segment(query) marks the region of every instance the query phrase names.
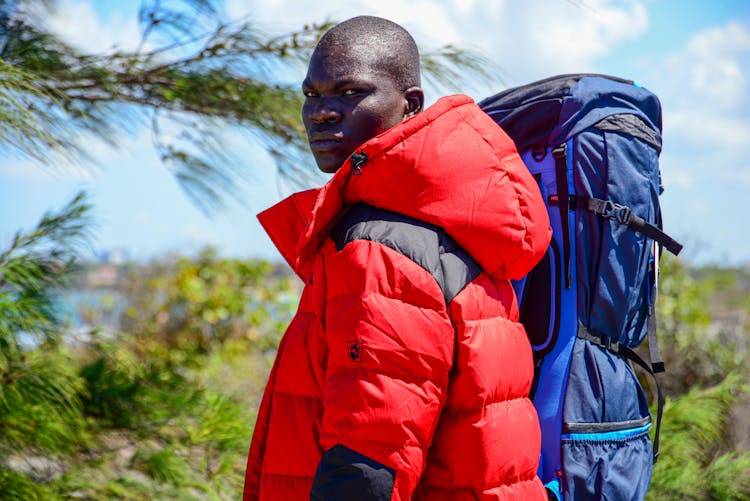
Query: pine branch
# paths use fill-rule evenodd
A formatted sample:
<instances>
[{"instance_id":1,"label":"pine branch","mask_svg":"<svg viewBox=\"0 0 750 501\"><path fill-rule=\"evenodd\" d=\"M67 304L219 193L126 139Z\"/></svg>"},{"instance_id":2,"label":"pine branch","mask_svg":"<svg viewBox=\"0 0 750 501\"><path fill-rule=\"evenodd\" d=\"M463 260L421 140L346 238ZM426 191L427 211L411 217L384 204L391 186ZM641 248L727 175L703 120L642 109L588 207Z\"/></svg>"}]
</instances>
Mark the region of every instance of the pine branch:
<instances>
[{"instance_id":1,"label":"pine branch","mask_svg":"<svg viewBox=\"0 0 750 501\"><path fill-rule=\"evenodd\" d=\"M151 119L157 151L195 202L209 213L222 205L225 198L236 194L236 187L243 178L241 160L216 151L228 152L226 147L206 149L199 141L175 141L158 132L178 128L177 116L188 115L218 144L228 128L245 133L264 147L274 161L281 176L301 186L316 178L300 117L302 99L298 82L317 39L334 23L326 21L278 36L269 36L247 21L231 23L222 14L222 3L216 0L143 1L139 14L142 31L141 43L135 51L120 50L113 53L83 54L33 23L33 16L23 14L34 0L4 1L6 15L0 17L0 63L0 77L15 72L24 79L0 78L0 104L9 103L0 114L0 146L49 164L61 153L72 160L85 160L85 139L93 135L116 146L123 135L112 123L123 122L129 131L145 117ZM439 86L457 88L473 76L488 77L489 62L474 54L449 45L438 50L426 52L423 60L426 76ZM3 95L3 82L9 90Z\"/></svg>"},{"instance_id":2,"label":"pine branch","mask_svg":"<svg viewBox=\"0 0 750 501\"><path fill-rule=\"evenodd\" d=\"M20 335L35 335L47 340L55 337L55 328L59 323L58 315L53 303L54 290L65 286L76 269L76 257L80 249L88 243L90 235L89 205L82 191L57 213L46 213L35 228L28 232L17 232L7 249L0 253L0 359L12 360L18 358L22 352Z\"/></svg>"}]
</instances>

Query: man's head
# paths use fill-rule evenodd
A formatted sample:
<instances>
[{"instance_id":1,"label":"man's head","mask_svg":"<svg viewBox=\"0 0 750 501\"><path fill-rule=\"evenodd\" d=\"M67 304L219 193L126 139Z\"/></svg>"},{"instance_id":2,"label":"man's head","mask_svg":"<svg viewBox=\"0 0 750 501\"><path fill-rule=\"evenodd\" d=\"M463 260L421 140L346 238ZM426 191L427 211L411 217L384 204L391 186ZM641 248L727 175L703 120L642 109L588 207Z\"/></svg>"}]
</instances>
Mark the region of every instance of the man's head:
<instances>
[{"instance_id":1,"label":"man's head","mask_svg":"<svg viewBox=\"0 0 750 501\"><path fill-rule=\"evenodd\" d=\"M336 25L321 38L310 60L307 75L302 86L305 97L302 114L311 149L319 168L326 173L334 173L358 147L373 137L421 111L423 104L423 93L420 87L419 56L415 42L408 32L393 22L377 17L359 16Z\"/></svg>"}]
</instances>

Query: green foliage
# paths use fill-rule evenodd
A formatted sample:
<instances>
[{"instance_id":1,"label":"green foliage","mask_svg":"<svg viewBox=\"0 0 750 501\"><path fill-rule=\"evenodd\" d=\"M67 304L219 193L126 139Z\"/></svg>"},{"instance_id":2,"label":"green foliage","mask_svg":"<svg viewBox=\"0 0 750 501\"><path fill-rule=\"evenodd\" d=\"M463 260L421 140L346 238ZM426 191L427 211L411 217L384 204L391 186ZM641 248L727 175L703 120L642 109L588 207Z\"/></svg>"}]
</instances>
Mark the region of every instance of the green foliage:
<instances>
[{"instance_id":1,"label":"green foliage","mask_svg":"<svg viewBox=\"0 0 750 501\"><path fill-rule=\"evenodd\" d=\"M710 482L710 495L711 499L722 500L729 500L746 501L750 500L750 453L726 453L716 458L709 464L707 469Z\"/></svg>"},{"instance_id":2,"label":"green foliage","mask_svg":"<svg viewBox=\"0 0 750 501\"><path fill-rule=\"evenodd\" d=\"M139 451L135 456L133 461L136 467L151 478L159 482L177 484L188 482L191 476L190 465L173 450L169 448L159 450L153 451Z\"/></svg>"},{"instance_id":3,"label":"green foliage","mask_svg":"<svg viewBox=\"0 0 750 501\"><path fill-rule=\"evenodd\" d=\"M244 338L261 350L274 349L296 305L297 293L289 276L268 280L275 269L268 262L252 262L220 258L210 249L205 251L195 260L180 258L173 264L156 265L149 271L134 269L127 278L121 290L129 299L121 322L121 329L138 339L142 350L162 346L182 350L190 354L197 351L206 353L213 343L222 343L230 339Z\"/></svg>"},{"instance_id":4,"label":"green foliage","mask_svg":"<svg viewBox=\"0 0 750 501\"><path fill-rule=\"evenodd\" d=\"M85 435L77 425L76 418L80 408L80 396L83 386L72 368L70 355L59 344L57 332L61 324L54 303L54 291L67 283L75 268L77 247L85 242L88 207L84 194L79 194L57 214L45 214L35 229L25 233L19 231L13 238L8 249L0 252L0 378L0 456L10 457L13 452L27 449L59 454L84 441ZM41 347L29 351L28 345Z\"/></svg>"},{"instance_id":5,"label":"green foliage","mask_svg":"<svg viewBox=\"0 0 750 501\"><path fill-rule=\"evenodd\" d=\"M31 479L26 476L4 468L0 467L0 491L3 500L10 501L54 501L60 498L50 489L46 486L35 483Z\"/></svg>"},{"instance_id":6,"label":"green foliage","mask_svg":"<svg viewBox=\"0 0 750 501\"><path fill-rule=\"evenodd\" d=\"M16 235L0 258L0 498L17 500L54 499L234 499L241 488L245 459L253 421L251 411L268 368L268 357L255 355L276 346L282 324L287 323L298 295L289 277L267 263L224 259L208 250L195 260L185 258L132 273L113 297L127 297L122 323L94 329L84 344L67 345L55 295L64 287L85 284L85 279L71 280L77 249L86 240L87 205L82 194L56 214L46 214L34 230ZM231 375L238 384L226 385L225 374L236 369ZM247 395L245 375L253 387Z\"/></svg>"},{"instance_id":7,"label":"green foliage","mask_svg":"<svg viewBox=\"0 0 750 501\"><path fill-rule=\"evenodd\" d=\"M92 424L103 438L97 446L92 448L95 459L80 465L74 473L70 472L60 484L61 492L82 490L93 499L232 499L240 489L252 418L235 396L226 395L199 380L199 362L192 362L193 369L189 371L183 367L163 365L158 355L137 353L143 362L151 366L145 370L136 372L128 362L113 370L98 361L85 367L89 378L94 372L99 375L98 386L92 386L91 393L98 395L98 402L87 402L86 409L96 420ZM107 429L117 429L126 439L120 439L114 455L106 453L113 441L107 438ZM97 417L91 410L100 411L111 404L113 410ZM101 377L109 372L111 376Z\"/></svg>"},{"instance_id":8,"label":"green foliage","mask_svg":"<svg viewBox=\"0 0 750 501\"><path fill-rule=\"evenodd\" d=\"M742 430L747 428L747 403L750 397L747 383L750 365L750 349L747 343L747 325L736 319L745 316L750 299L746 270L736 270L712 268L690 268L676 258L662 256L658 311L658 333L667 371L659 377L669 397L664 410L661 432L660 458L655 466L648 499L750 500L750 452L747 440L741 440Z\"/></svg>"},{"instance_id":9,"label":"green foliage","mask_svg":"<svg viewBox=\"0 0 750 501\"><path fill-rule=\"evenodd\" d=\"M30 105L34 102L42 100L55 101L55 97L36 86L32 75L10 65L0 58L0 136L13 150L20 151L40 161L46 158L50 149L64 150L65 146L73 146L65 130L61 130L57 122L43 110L37 110Z\"/></svg>"},{"instance_id":10,"label":"green foliage","mask_svg":"<svg viewBox=\"0 0 750 501\"><path fill-rule=\"evenodd\" d=\"M79 463L56 482L58 493L80 492L90 499L234 499L241 488L253 417L249 409L255 408L283 325L288 323L298 298L298 287L294 286L290 275L265 262L247 261L221 258L208 249L194 259L180 258L173 262L158 262L151 265L125 265L115 295L124 298L122 318L115 319L115 337L109 340L102 330L80 354L80 374L86 385L81 408L94 439L88 454L91 459ZM116 431L122 435L114 440L109 434Z\"/></svg>"},{"instance_id":11,"label":"green foliage","mask_svg":"<svg viewBox=\"0 0 750 501\"><path fill-rule=\"evenodd\" d=\"M706 389L695 388L680 397L667 402L662 423L662 453L655 467L648 499L743 500L750 499L750 451L734 451L732 444L726 444L730 410L740 394L748 392L748 386L737 377L728 377L719 385Z\"/></svg>"},{"instance_id":12,"label":"green foliage","mask_svg":"<svg viewBox=\"0 0 750 501\"><path fill-rule=\"evenodd\" d=\"M750 362L750 353L741 330L727 329L726 323L717 323L715 296L719 293L726 293L727 277L713 274L710 278L698 280L691 275L687 266L676 258L662 256L657 314L658 333L667 369L662 378L662 384L667 394L679 395L695 385L708 386L717 384L725 378L728 373L745 370ZM733 295L741 298L742 293ZM745 294L746 301L750 294Z\"/></svg>"},{"instance_id":13,"label":"green foliage","mask_svg":"<svg viewBox=\"0 0 750 501\"><path fill-rule=\"evenodd\" d=\"M35 350L28 353L22 366L12 371L14 379L5 381L0 387L0 455L8 456L17 451L36 450L57 455L73 450L87 441L86 431L80 428L79 423L81 405L80 398L83 391L83 384L75 373L73 360L62 351L52 350Z\"/></svg>"},{"instance_id":14,"label":"green foliage","mask_svg":"<svg viewBox=\"0 0 750 501\"><path fill-rule=\"evenodd\" d=\"M109 345L99 344L92 346L91 351L98 357L81 368L81 376L86 383L86 396L83 400L83 410L85 414L96 418L100 426L129 429L146 434L157 428L185 406L185 401L190 399L192 390L190 383L185 377L176 372L177 366L171 364L158 355L136 353L126 340L123 339Z\"/></svg>"},{"instance_id":15,"label":"green foliage","mask_svg":"<svg viewBox=\"0 0 750 501\"><path fill-rule=\"evenodd\" d=\"M65 286L76 268L76 254L79 248L88 238L88 213L90 209L84 193L79 193L57 214L45 213L35 229L27 232L17 232L7 249L0 253L0 368L19 361L22 342L50 342L54 340L58 321L54 306L54 290Z\"/></svg>"}]
</instances>

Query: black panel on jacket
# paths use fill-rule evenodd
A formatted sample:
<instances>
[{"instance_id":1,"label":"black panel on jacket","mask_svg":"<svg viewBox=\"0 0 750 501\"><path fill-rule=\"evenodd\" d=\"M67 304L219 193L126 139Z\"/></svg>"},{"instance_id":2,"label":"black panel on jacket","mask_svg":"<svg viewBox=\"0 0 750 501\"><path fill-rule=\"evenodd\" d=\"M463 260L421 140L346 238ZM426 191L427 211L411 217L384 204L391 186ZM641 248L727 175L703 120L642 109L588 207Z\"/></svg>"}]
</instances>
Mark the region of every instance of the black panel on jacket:
<instances>
[{"instance_id":1,"label":"black panel on jacket","mask_svg":"<svg viewBox=\"0 0 750 501\"><path fill-rule=\"evenodd\" d=\"M390 501L392 497L395 471L342 445L338 444L324 453L316 471L310 496L310 501Z\"/></svg>"},{"instance_id":2,"label":"black panel on jacket","mask_svg":"<svg viewBox=\"0 0 750 501\"><path fill-rule=\"evenodd\" d=\"M469 283L481 273L481 267L439 227L401 214L360 203L351 208L332 230L331 236L340 252L347 243L356 240L367 240L382 244L395 250L424 268L434 277L441 289L447 305Z\"/></svg>"}]
</instances>

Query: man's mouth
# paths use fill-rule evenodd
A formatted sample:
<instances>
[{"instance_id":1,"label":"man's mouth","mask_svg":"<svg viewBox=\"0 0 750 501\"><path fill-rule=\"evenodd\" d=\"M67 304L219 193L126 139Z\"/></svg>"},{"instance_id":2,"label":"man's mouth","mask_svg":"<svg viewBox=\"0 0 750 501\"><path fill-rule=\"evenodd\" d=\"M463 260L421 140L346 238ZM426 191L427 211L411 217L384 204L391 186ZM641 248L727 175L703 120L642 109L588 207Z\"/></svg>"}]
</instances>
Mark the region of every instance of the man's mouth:
<instances>
[{"instance_id":1,"label":"man's mouth","mask_svg":"<svg viewBox=\"0 0 750 501\"><path fill-rule=\"evenodd\" d=\"M343 139L343 134L337 133L333 134L329 133L313 133L309 135L309 143L312 150L324 152L337 148L341 143Z\"/></svg>"}]
</instances>

